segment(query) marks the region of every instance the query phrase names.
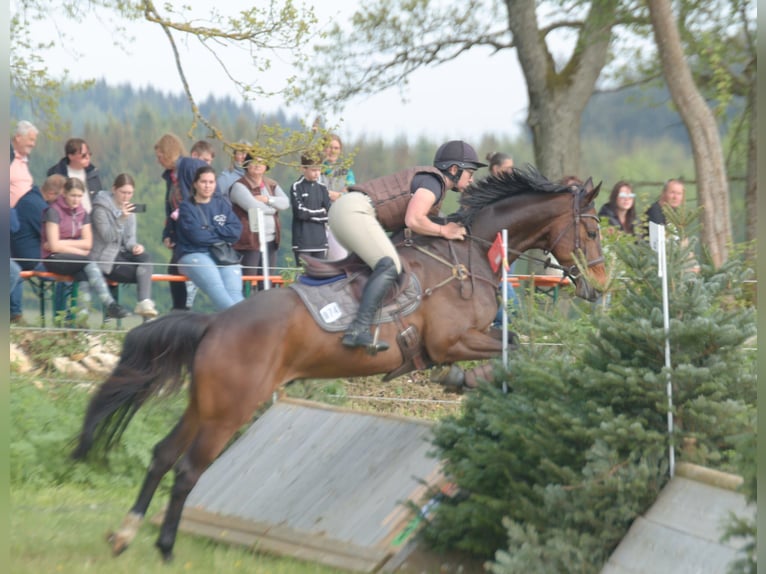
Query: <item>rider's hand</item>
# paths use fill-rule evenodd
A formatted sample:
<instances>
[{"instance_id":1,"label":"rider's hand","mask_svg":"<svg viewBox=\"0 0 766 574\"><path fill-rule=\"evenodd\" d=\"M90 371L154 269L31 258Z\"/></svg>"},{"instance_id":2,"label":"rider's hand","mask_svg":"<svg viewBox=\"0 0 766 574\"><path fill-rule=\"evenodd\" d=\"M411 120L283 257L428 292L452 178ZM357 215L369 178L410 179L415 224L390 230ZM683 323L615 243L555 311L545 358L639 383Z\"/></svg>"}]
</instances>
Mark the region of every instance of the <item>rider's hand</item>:
<instances>
[{"instance_id":1,"label":"rider's hand","mask_svg":"<svg viewBox=\"0 0 766 574\"><path fill-rule=\"evenodd\" d=\"M459 224L454 222L450 222L440 227L440 235L445 238L452 240L463 240L465 237L466 231L465 227Z\"/></svg>"}]
</instances>

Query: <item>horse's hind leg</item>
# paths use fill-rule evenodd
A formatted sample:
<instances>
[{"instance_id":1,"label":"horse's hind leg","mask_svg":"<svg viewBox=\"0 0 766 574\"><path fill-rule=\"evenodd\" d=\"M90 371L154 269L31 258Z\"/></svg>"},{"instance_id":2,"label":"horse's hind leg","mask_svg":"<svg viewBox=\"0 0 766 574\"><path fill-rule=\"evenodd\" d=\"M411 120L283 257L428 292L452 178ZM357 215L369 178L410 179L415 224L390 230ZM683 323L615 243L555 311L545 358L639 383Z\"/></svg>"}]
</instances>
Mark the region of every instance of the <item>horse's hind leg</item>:
<instances>
[{"instance_id":1,"label":"horse's hind leg","mask_svg":"<svg viewBox=\"0 0 766 574\"><path fill-rule=\"evenodd\" d=\"M197 426L187 411L182 418L165 438L155 445L153 452L153 458L136 501L117 530L108 534L107 539L111 545L113 553L117 555L124 551L135 537L151 501L163 477L172 467L186 449L194 436Z\"/></svg>"},{"instance_id":2,"label":"horse's hind leg","mask_svg":"<svg viewBox=\"0 0 766 574\"><path fill-rule=\"evenodd\" d=\"M223 449L238 427L224 426L217 426L214 422L206 426L202 426L186 454L179 460L175 470L175 478L170 499L156 544L166 562L172 559L172 553L184 505L189 494L198 481L203 472L213 461Z\"/></svg>"}]
</instances>

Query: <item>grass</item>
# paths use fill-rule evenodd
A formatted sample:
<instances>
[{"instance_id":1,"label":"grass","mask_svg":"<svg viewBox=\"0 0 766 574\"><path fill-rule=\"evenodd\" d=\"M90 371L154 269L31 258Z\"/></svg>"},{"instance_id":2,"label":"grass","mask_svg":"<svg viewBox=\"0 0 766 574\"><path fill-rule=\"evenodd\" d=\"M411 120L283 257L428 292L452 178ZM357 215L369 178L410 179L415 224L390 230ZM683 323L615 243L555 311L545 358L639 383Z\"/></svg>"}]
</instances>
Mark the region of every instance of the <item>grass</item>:
<instances>
[{"instance_id":1,"label":"grass","mask_svg":"<svg viewBox=\"0 0 766 574\"><path fill-rule=\"evenodd\" d=\"M123 555L114 558L105 539L107 531L117 528L134 501L150 460L152 447L172 428L187 404L186 393L151 401L137 413L120 442L113 448L106 461L72 462L69 457L82 421L91 390L101 379L74 380L56 376L50 366L53 356L76 356L89 347L85 333L12 331L12 340L23 347L33 358L40 370L30 375L12 374L10 382L10 564L8 570L16 574L33 573L194 573L227 572L291 574L330 573L338 570L311 563L254 553L245 547L231 546L179 531L173 562L165 565L154 545L160 529L149 521L167 502L173 474L164 477L137 537ZM413 375L382 384L379 377L346 381L299 381L287 387L289 395L375 412L386 412L435 420L459 409L456 395L445 395L439 387ZM399 397L416 398L414 402L378 401ZM119 334L104 336L119 347Z\"/></svg>"},{"instance_id":2,"label":"grass","mask_svg":"<svg viewBox=\"0 0 766 574\"><path fill-rule=\"evenodd\" d=\"M124 489L107 491L90 489L69 485L61 485L40 489L21 486L11 490L10 542L11 560L9 571L18 574L36 574L49 572L126 574L239 572L250 573L320 574L335 572L331 569L294 560L255 554L244 548L220 544L180 532L175 549L175 559L169 564L163 563L154 545L159 528L146 522L129 549L118 557L112 556L104 535L119 523L134 493L129 493Z\"/></svg>"},{"instance_id":3,"label":"grass","mask_svg":"<svg viewBox=\"0 0 766 574\"><path fill-rule=\"evenodd\" d=\"M113 557L105 538L107 531L117 527L133 502L144 475L153 444L169 431L187 401L184 395L150 403L135 418L120 444L110 455L108 462L73 463L68 457L80 424L88 398L87 385L73 385L71 381L15 375L10 380L11 409L10 506L10 571L15 574L64 573L206 573L215 572L323 574L337 571L315 564L257 554L245 548L225 545L180 532L175 549L176 560L169 564L163 563L154 545L159 528L146 521L129 549L119 557ZM155 515L166 502L172 476L166 476L146 516Z\"/></svg>"}]
</instances>

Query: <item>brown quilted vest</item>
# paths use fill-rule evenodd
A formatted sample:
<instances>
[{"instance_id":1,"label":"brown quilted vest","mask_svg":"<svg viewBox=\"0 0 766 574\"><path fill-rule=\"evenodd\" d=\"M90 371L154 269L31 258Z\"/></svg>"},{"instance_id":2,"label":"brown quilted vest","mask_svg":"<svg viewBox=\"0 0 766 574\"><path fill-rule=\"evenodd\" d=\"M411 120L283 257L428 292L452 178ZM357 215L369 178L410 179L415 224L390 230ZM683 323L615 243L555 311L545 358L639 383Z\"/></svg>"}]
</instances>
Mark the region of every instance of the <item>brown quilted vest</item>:
<instances>
[{"instance_id":1,"label":"brown quilted vest","mask_svg":"<svg viewBox=\"0 0 766 574\"><path fill-rule=\"evenodd\" d=\"M429 216L434 217L439 215L440 207L449 184L440 170L430 166L420 166L407 169L396 173L371 180L362 184L349 185L349 191L359 191L371 198L378 220L386 231L395 232L405 228L405 214L409 203L412 197L410 187L412 180L416 174L426 172L437 175L443 183L443 191L441 199L433 205L429 212Z\"/></svg>"},{"instance_id":2,"label":"brown quilted vest","mask_svg":"<svg viewBox=\"0 0 766 574\"><path fill-rule=\"evenodd\" d=\"M259 234L250 232L248 212L238 205L232 204L233 210L242 224L242 231L239 240L232 246L236 249L241 250L260 250ZM254 196L261 194L260 187L254 188L251 183L247 178L243 177L236 181L246 186ZM278 212L273 215L275 222L275 241L277 248L279 245L281 232L279 215ZM277 182L264 176L263 181L269 194L274 197Z\"/></svg>"}]
</instances>

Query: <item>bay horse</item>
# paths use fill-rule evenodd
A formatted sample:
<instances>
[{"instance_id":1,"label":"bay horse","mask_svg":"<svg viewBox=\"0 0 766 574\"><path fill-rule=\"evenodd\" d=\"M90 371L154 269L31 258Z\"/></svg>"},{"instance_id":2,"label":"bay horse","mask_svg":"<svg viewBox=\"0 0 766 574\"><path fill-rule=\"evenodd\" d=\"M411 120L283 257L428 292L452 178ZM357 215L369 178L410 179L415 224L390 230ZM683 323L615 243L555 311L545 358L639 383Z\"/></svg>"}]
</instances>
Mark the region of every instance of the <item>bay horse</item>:
<instances>
[{"instance_id":1,"label":"bay horse","mask_svg":"<svg viewBox=\"0 0 766 574\"><path fill-rule=\"evenodd\" d=\"M122 553L133 540L162 477L174 467L175 479L156 545L165 561L171 558L184 503L203 472L279 386L296 379L356 377L395 372L406 360L396 345L371 357L361 348L352 349L342 346L339 334L321 330L293 288L264 290L224 311L210 314L175 312L136 327L126 335L118 365L90 400L73 458L82 459L96 447L105 453L119 438L138 409L152 396L180 390L188 378L189 405L173 429L153 448L153 457L134 505L109 540L114 554ZM461 197L459 211L450 218L463 222L469 230L465 241L418 237L403 242L398 250L422 287L420 306L405 319L419 333L418 346L428 365L448 365L457 361L495 358L502 352L501 342L488 331L498 309L497 290L501 276L490 267L487 253L501 228L508 229L510 262L527 249L538 248L552 253L575 282L577 295L593 301L599 291L578 272L573 254L580 251L596 284L606 279L594 202L600 188L589 179L585 184L568 187L550 182L530 166L472 184ZM400 329L394 323L380 324L381 336L395 341Z\"/></svg>"}]
</instances>

